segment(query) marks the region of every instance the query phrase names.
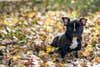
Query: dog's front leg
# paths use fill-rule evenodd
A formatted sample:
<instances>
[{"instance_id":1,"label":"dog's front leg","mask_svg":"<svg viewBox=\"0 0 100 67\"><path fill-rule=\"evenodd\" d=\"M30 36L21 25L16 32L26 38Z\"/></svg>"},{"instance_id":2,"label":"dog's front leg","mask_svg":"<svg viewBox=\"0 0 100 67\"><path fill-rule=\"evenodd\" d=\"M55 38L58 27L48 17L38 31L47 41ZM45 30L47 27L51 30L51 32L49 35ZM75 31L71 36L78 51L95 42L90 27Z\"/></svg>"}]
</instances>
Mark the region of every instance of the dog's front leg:
<instances>
[{"instance_id":1,"label":"dog's front leg","mask_svg":"<svg viewBox=\"0 0 100 67\"><path fill-rule=\"evenodd\" d=\"M71 50L74 51L74 55L77 59L78 57L78 51L81 50L82 44L81 43L81 39L79 39L78 42L78 46L74 49Z\"/></svg>"},{"instance_id":2,"label":"dog's front leg","mask_svg":"<svg viewBox=\"0 0 100 67\"><path fill-rule=\"evenodd\" d=\"M64 48L62 48L61 51L61 57L64 58L67 53L67 50Z\"/></svg>"},{"instance_id":3,"label":"dog's front leg","mask_svg":"<svg viewBox=\"0 0 100 67\"><path fill-rule=\"evenodd\" d=\"M74 51L74 55L77 59L78 57L78 51L81 50L81 44L79 44L77 48L72 51Z\"/></svg>"},{"instance_id":4,"label":"dog's front leg","mask_svg":"<svg viewBox=\"0 0 100 67\"><path fill-rule=\"evenodd\" d=\"M60 49L60 53L62 59L63 57L64 59L65 55L67 55L68 51L68 49L67 51L68 47L63 45Z\"/></svg>"}]
</instances>

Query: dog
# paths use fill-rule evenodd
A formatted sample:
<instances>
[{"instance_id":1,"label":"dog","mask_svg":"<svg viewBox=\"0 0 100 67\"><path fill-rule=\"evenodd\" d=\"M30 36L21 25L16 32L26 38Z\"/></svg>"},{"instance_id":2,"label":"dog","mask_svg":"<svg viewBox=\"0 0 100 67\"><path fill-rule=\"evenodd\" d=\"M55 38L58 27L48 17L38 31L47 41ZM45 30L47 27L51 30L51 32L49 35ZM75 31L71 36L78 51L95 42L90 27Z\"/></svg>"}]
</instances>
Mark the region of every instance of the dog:
<instances>
[{"instance_id":1,"label":"dog","mask_svg":"<svg viewBox=\"0 0 100 67\"><path fill-rule=\"evenodd\" d=\"M75 51L75 54L74 54L77 59L78 57L78 51L81 50L82 45L81 41L82 43L82 35L85 24L86 26L87 19L85 18L81 18L78 20L73 20L71 21L69 17L62 17L63 25L65 26L66 30L67 31L63 32L65 33L60 36L58 36L54 37L54 38L51 44L50 45L54 47L58 48L58 50L62 58L66 57L64 56L66 55L70 52Z\"/></svg>"}]
</instances>

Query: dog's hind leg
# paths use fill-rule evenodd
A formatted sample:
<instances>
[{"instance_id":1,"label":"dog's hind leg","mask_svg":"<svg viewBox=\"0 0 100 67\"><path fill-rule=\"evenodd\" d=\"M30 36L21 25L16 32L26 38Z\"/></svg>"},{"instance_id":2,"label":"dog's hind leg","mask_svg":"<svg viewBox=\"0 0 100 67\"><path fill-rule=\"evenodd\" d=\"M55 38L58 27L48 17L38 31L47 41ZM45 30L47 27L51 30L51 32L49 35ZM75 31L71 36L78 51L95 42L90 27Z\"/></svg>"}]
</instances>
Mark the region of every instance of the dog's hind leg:
<instances>
[{"instance_id":1,"label":"dog's hind leg","mask_svg":"<svg viewBox=\"0 0 100 67\"><path fill-rule=\"evenodd\" d=\"M54 38L52 43L50 45L54 47L57 47L58 46L59 36L58 36Z\"/></svg>"}]
</instances>

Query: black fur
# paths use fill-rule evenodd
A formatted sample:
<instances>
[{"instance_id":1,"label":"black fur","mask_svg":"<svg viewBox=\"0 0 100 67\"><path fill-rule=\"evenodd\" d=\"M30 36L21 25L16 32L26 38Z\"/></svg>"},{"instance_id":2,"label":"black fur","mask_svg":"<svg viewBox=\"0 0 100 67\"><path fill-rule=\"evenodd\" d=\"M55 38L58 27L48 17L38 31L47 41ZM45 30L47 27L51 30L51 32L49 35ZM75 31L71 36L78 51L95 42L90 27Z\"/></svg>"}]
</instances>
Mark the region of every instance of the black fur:
<instances>
[{"instance_id":1,"label":"black fur","mask_svg":"<svg viewBox=\"0 0 100 67\"><path fill-rule=\"evenodd\" d=\"M85 27L85 24L87 20L88 19L82 18L80 20L76 20L70 21L71 20L67 17L62 17L63 23L65 27L66 25L66 30L64 34L60 36L56 36L53 40L53 43L52 41L51 46L53 46L58 48L60 49L58 49L62 58L64 58L66 54L72 51L76 51L75 56L78 57L78 55L77 51L81 49L82 44L81 43L82 39L83 27L84 25ZM70 48L72 41L73 37L77 37L77 41L78 45L75 49L70 49ZM84 23L84 24L83 25L83 23ZM75 30L74 31L74 29L75 29Z\"/></svg>"}]
</instances>

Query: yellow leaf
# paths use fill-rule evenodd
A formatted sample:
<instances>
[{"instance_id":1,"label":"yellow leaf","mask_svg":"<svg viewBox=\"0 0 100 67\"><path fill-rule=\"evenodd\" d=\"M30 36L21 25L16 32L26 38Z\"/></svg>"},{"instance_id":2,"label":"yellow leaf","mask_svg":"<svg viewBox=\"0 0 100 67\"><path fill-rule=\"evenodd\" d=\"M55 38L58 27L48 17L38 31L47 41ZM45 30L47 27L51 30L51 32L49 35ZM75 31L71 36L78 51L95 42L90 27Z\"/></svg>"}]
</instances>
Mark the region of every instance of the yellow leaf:
<instances>
[{"instance_id":1,"label":"yellow leaf","mask_svg":"<svg viewBox=\"0 0 100 67\"><path fill-rule=\"evenodd\" d=\"M53 29L50 29L46 28L46 32L52 33L53 31Z\"/></svg>"},{"instance_id":2,"label":"yellow leaf","mask_svg":"<svg viewBox=\"0 0 100 67\"><path fill-rule=\"evenodd\" d=\"M88 56L91 54L87 51L85 51L84 50L83 55L87 57Z\"/></svg>"},{"instance_id":3,"label":"yellow leaf","mask_svg":"<svg viewBox=\"0 0 100 67\"><path fill-rule=\"evenodd\" d=\"M4 24L9 25L9 22L5 20L4 19Z\"/></svg>"},{"instance_id":4,"label":"yellow leaf","mask_svg":"<svg viewBox=\"0 0 100 67\"><path fill-rule=\"evenodd\" d=\"M49 66L48 62L45 62L44 65L44 67L49 67Z\"/></svg>"},{"instance_id":5,"label":"yellow leaf","mask_svg":"<svg viewBox=\"0 0 100 67\"><path fill-rule=\"evenodd\" d=\"M44 21L44 25L52 25L52 20L49 18L48 18Z\"/></svg>"},{"instance_id":6,"label":"yellow leaf","mask_svg":"<svg viewBox=\"0 0 100 67\"><path fill-rule=\"evenodd\" d=\"M45 31L50 33L54 32L52 27L51 26L47 26L45 30Z\"/></svg>"},{"instance_id":7,"label":"yellow leaf","mask_svg":"<svg viewBox=\"0 0 100 67\"><path fill-rule=\"evenodd\" d=\"M96 57L95 60L95 61L100 63L100 57Z\"/></svg>"},{"instance_id":8,"label":"yellow leaf","mask_svg":"<svg viewBox=\"0 0 100 67\"><path fill-rule=\"evenodd\" d=\"M78 12L76 11L74 11L73 10L72 15L74 18L78 16Z\"/></svg>"},{"instance_id":9,"label":"yellow leaf","mask_svg":"<svg viewBox=\"0 0 100 67\"><path fill-rule=\"evenodd\" d=\"M50 52L54 50L54 48L50 46L46 48L47 52Z\"/></svg>"},{"instance_id":10,"label":"yellow leaf","mask_svg":"<svg viewBox=\"0 0 100 67\"><path fill-rule=\"evenodd\" d=\"M32 51L30 50L26 52L28 53L26 54L32 54Z\"/></svg>"},{"instance_id":11,"label":"yellow leaf","mask_svg":"<svg viewBox=\"0 0 100 67\"><path fill-rule=\"evenodd\" d=\"M15 61L19 59L20 57L18 54L17 56L13 56L13 60Z\"/></svg>"},{"instance_id":12,"label":"yellow leaf","mask_svg":"<svg viewBox=\"0 0 100 67\"><path fill-rule=\"evenodd\" d=\"M56 16L56 12L54 11L53 11L48 14L51 16Z\"/></svg>"},{"instance_id":13,"label":"yellow leaf","mask_svg":"<svg viewBox=\"0 0 100 67\"><path fill-rule=\"evenodd\" d=\"M63 26L62 26L61 22L57 22L57 27L61 32L63 30Z\"/></svg>"},{"instance_id":14,"label":"yellow leaf","mask_svg":"<svg viewBox=\"0 0 100 67\"><path fill-rule=\"evenodd\" d=\"M28 17L32 17L35 16L36 13L34 12L32 12L28 14Z\"/></svg>"},{"instance_id":15,"label":"yellow leaf","mask_svg":"<svg viewBox=\"0 0 100 67\"><path fill-rule=\"evenodd\" d=\"M96 57L91 61L100 63L100 57Z\"/></svg>"},{"instance_id":16,"label":"yellow leaf","mask_svg":"<svg viewBox=\"0 0 100 67\"><path fill-rule=\"evenodd\" d=\"M85 49L84 53L83 51L83 56L89 56L93 50L94 49L90 46L87 46Z\"/></svg>"},{"instance_id":17,"label":"yellow leaf","mask_svg":"<svg viewBox=\"0 0 100 67\"><path fill-rule=\"evenodd\" d=\"M19 20L16 18L14 18L14 20L12 21L15 25Z\"/></svg>"},{"instance_id":18,"label":"yellow leaf","mask_svg":"<svg viewBox=\"0 0 100 67\"><path fill-rule=\"evenodd\" d=\"M49 46L46 50L48 51L46 52L49 52L53 49L50 47Z\"/></svg>"}]
</instances>

